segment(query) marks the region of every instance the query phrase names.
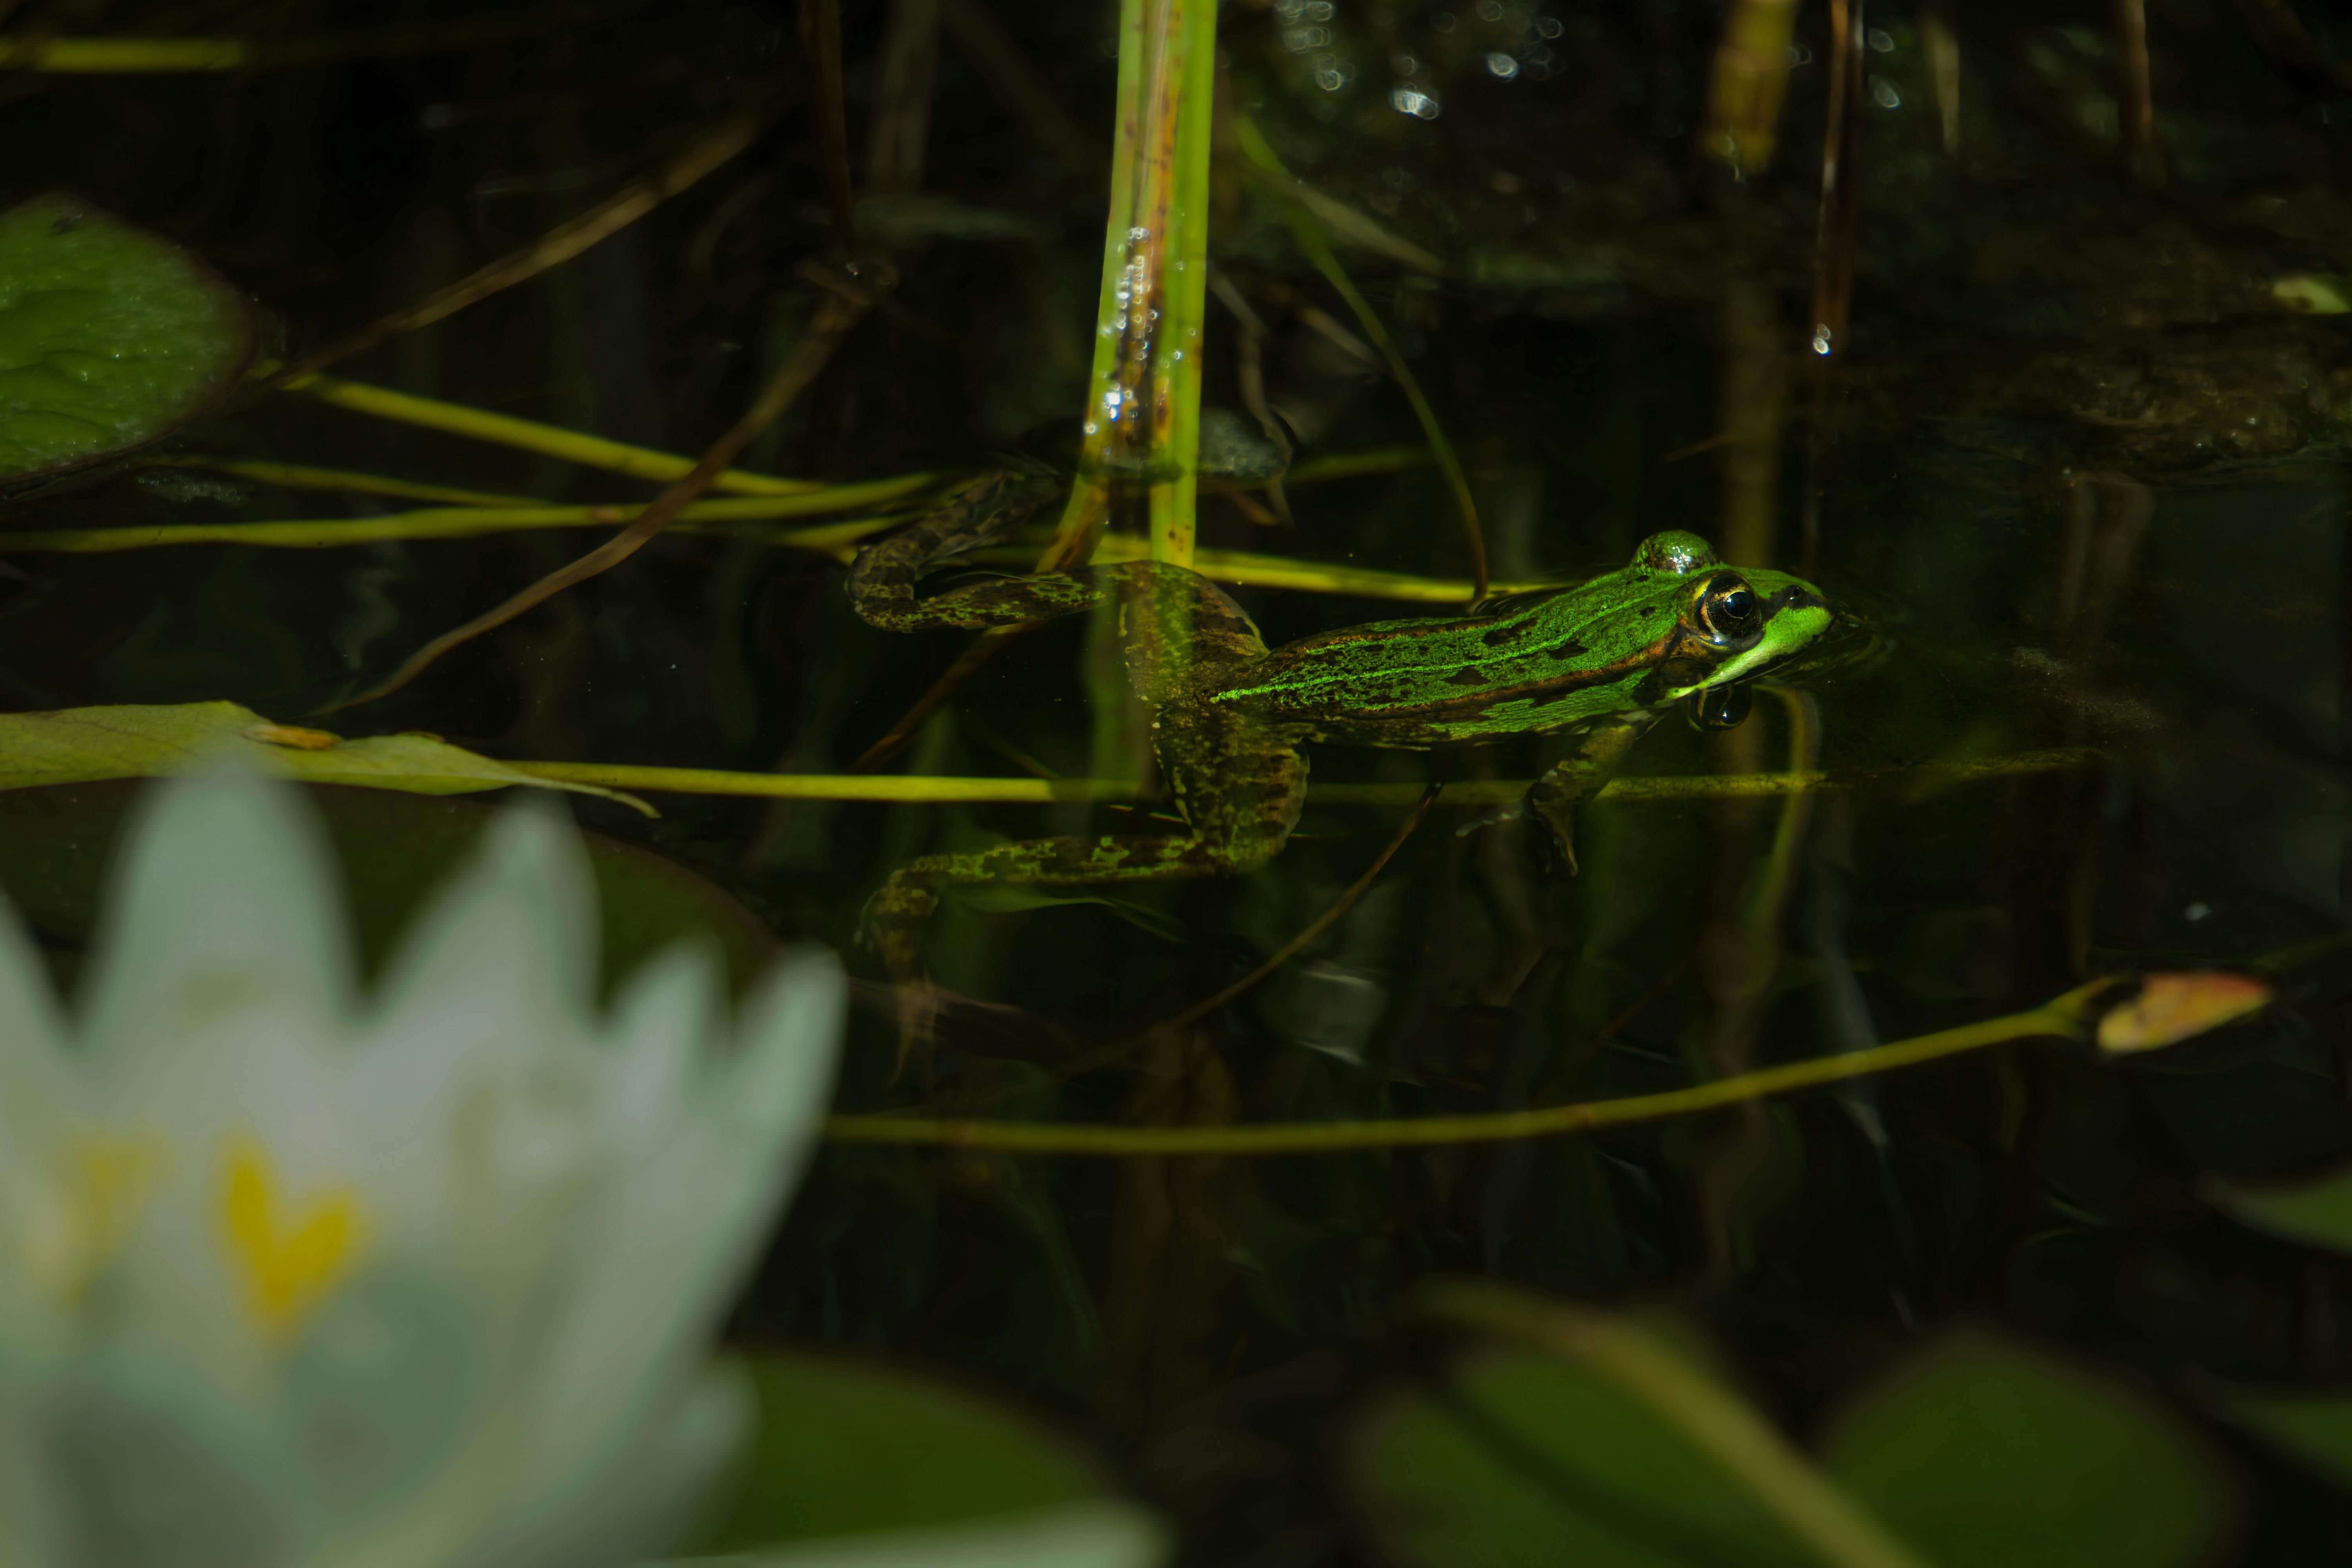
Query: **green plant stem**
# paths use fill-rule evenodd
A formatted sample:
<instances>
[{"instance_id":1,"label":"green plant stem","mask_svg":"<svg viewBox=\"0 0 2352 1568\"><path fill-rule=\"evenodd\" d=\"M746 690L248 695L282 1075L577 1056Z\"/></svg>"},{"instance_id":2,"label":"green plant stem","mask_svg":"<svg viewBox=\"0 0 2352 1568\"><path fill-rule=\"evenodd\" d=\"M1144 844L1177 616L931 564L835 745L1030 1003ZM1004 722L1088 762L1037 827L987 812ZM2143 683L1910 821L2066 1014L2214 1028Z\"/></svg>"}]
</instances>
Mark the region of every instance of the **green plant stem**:
<instances>
[{"instance_id":1,"label":"green plant stem","mask_svg":"<svg viewBox=\"0 0 2352 1568\"><path fill-rule=\"evenodd\" d=\"M429 26L349 29L284 40L225 37L175 37L0 36L0 69L62 74L145 74L301 68L361 58L391 58L494 47L598 21L640 7L646 0L561 0L555 5L484 12L458 21Z\"/></svg>"},{"instance_id":2,"label":"green plant stem","mask_svg":"<svg viewBox=\"0 0 2352 1568\"><path fill-rule=\"evenodd\" d=\"M854 774L786 774L583 763L520 762L506 765L543 779L656 792L841 801L1035 804L1139 799L1135 784L1113 780ZM1935 788L2026 774L2091 767L2105 755L2093 748L2060 748L1960 762L1799 773L1626 777L1611 780L1595 799L1627 804L1778 795L1886 784ZM1309 784L1309 803L1326 806L1412 806L1426 790L1423 784L1318 783ZM1505 805L1526 795L1529 780L1476 780L1445 784L1437 805L1460 806Z\"/></svg>"},{"instance_id":3,"label":"green plant stem","mask_svg":"<svg viewBox=\"0 0 2352 1568\"><path fill-rule=\"evenodd\" d=\"M357 413L488 441L655 481L674 482L694 469L694 458L604 439L556 426L318 374L289 382L283 388ZM791 496L825 488L823 484L730 468L712 480L711 489L742 494ZM272 374L280 367L266 362L254 367L257 377Z\"/></svg>"},{"instance_id":4,"label":"green plant stem","mask_svg":"<svg viewBox=\"0 0 2352 1568\"><path fill-rule=\"evenodd\" d=\"M285 489L374 494L473 507L537 507L551 504L541 498L446 486L356 471L271 461L175 456L151 465L158 468L203 468Z\"/></svg>"},{"instance_id":5,"label":"green plant stem","mask_svg":"<svg viewBox=\"0 0 2352 1568\"><path fill-rule=\"evenodd\" d=\"M369 518L121 526L53 531L0 531L0 550L97 552L209 543L233 543L285 548L329 548L383 541L465 538L499 532L576 527L627 525L645 511L645 503L567 506L427 508ZM936 482L936 476L917 476L816 489L795 496L701 501L681 509L680 522L703 525L815 515L896 500ZM882 517L780 535L776 542L831 552L898 520Z\"/></svg>"},{"instance_id":6,"label":"green plant stem","mask_svg":"<svg viewBox=\"0 0 2352 1568\"><path fill-rule=\"evenodd\" d=\"M1216 0L1121 0L1118 105L1094 351L1085 409L1078 478L1041 570L1062 569L1085 560L1118 489L1139 483L1149 499L1150 558L1189 566L1194 533L1201 363L1206 310L1208 202L1215 61Z\"/></svg>"},{"instance_id":7,"label":"green plant stem","mask_svg":"<svg viewBox=\"0 0 2352 1568\"><path fill-rule=\"evenodd\" d=\"M1783 1437L1749 1404L1678 1352L1662 1335L1633 1320L1538 1298L1485 1280L1446 1280L1422 1294L1421 1308L1428 1314L1522 1342L1587 1370L1627 1395L1716 1468L1724 1479L1828 1568L1930 1568L1927 1563Z\"/></svg>"},{"instance_id":8,"label":"green plant stem","mask_svg":"<svg viewBox=\"0 0 2352 1568\"><path fill-rule=\"evenodd\" d=\"M1310 1154L1364 1149L1465 1144L1552 1136L1683 1116L1923 1063L2030 1037L2079 1037L2095 1011L2095 1000L2117 983L2103 977L2032 1009L1865 1050L1790 1063L1667 1092L1506 1112L1332 1122L1139 1128L1113 1125L929 1119L885 1113L834 1116L825 1122L826 1139L838 1142L936 1146L1016 1152L1112 1156Z\"/></svg>"}]
</instances>

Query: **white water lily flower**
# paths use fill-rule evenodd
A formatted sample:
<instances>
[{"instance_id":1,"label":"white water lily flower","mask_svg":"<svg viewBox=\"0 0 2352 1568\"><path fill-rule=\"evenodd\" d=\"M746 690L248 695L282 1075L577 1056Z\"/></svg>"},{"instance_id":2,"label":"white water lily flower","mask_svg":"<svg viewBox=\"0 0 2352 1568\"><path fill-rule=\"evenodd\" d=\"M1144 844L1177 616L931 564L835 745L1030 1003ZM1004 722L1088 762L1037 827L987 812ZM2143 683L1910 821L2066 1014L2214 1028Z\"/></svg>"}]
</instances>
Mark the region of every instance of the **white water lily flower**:
<instances>
[{"instance_id":1,"label":"white water lily flower","mask_svg":"<svg viewBox=\"0 0 2352 1568\"><path fill-rule=\"evenodd\" d=\"M749 1414L746 1395L703 1362L704 1341L810 1152L839 1042L844 984L829 954L790 957L749 1002L730 1038L710 956L687 946L645 965L602 1018L593 1005L594 898L574 834L530 809L497 818L472 861L421 918L370 999L358 997L331 866L305 804L289 785L215 772L157 787L127 841L78 1020L68 1026L15 918L0 908L0 1568L528 1568L614 1562L658 1546L678 1526Z\"/></svg>"}]
</instances>

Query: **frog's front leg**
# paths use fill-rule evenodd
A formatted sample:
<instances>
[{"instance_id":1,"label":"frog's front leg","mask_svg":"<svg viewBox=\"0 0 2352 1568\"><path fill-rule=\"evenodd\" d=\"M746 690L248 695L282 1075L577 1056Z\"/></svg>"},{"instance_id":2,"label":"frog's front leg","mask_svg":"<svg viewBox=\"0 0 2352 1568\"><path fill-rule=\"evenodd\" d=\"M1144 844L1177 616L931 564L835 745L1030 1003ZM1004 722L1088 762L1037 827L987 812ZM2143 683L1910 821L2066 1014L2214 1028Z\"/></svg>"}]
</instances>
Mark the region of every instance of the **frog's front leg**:
<instances>
[{"instance_id":1,"label":"frog's front leg","mask_svg":"<svg viewBox=\"0 0 2352 1568\"><path fill-rule=\"evenodd\" d=\"M1484 826L1531 816L1543 824L1572 876L1579 870L1573 843L1573 809L1591 797L1619 771L1633 746L1662 715L1662 708L1632 709L1604 717L1581 732L1576 750L1549 768L1520 800L1485 815L1459 830L1465 834Z\"/></svg>"}]
</instances>

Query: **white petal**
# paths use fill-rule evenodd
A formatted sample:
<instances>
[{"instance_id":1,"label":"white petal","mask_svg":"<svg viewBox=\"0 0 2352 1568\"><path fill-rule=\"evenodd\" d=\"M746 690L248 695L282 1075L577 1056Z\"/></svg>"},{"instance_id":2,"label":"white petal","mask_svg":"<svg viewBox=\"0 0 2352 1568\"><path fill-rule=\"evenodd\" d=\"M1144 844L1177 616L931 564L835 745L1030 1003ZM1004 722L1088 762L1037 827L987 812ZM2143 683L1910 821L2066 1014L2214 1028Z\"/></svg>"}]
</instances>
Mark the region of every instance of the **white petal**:
<instances>
[{"instance_id":1,"label":"white petal","mask_svg":"<svg viewBox=\"0 0 2352 1568\"><path fill-rule=\"evenodd\" d=\"M613 1173L619 1184L596 1249L568 1285L567 1310L548 1331L528 1499L560 1495L604 1467L609 1452L695 1362L698 1342L723 1309L811 1152L827 1100L840 1040L846 986L836 960L823 950L805 950L785 958L751 999L736 1054L705 1081L695 1109L644 1163Z\"/></svg>"},{"instance_id":2,"label":"white petal","mask_svg":"<svg viewBox=\"0 0 2352 1568\"><path fill-rule=\"evenodd\" d=\"M85 1122L84 1093L64 1049L63 1026L54 1005L49 980L12 909L0 899L0 1358L7 1353L10 1317L70 1293L94 1244L72 1184L71 1146Z\"/></svg>"},{"instance_id":3,"label":"white petal","mask_svg":"<svg viewBox=\"0 0 2352 1568\"><path fill-rule=\"evenodd\" d=\"M736 1370L708 1366L680 1389L678 1397L637 1432L604 1473L582 1477L572 1495L554 1495L533 1515L510 1520L508 1530L481 1542L467 1568L596 1568L600 1564L640 1562L647 1553L672 1545L691 1527L717 1477L751 1429L756 1405L745 1379Z\"/></svg>"},{"instance_id":4,"label":"white petal","mask_svg":"<svg viewBox=\"0 0 2352 1568\"><path fill-rule=\"evenodd\" d=\"M676 942L637 970L615 1000L609 1029L606 1097L608 1118L617 1146L636 1146L680 1113L685 1097L719 1040L721 973L717 952L706 940Z\"/></svg>"},{"instance_id":5,"label":"white petal","mask_svg":"<svg viewBox=\"0 0 2352 1568\"><path fill-rule=\"evenodd\" d=\"M118 857L87 994L83 1040L94 1062L111 1068L164 1049L194 1026L268 998L327 1029L342 1016L350 998L349 946L339 889L317 821L295 787L226 765L154 785L144 796Z\"/></svg>"},{"instance_id":6,"label":"white petal","mask_svg":"<svg viewBox=\"0 0 2352 1568\"><path fill-rule=\"evenodd\" d=\"M958 1526L831 1538L740 1555L673 1561L660 1568L1155 1568L1171 1556L1170 1535L1151 1515L1128 1505L1102 1499Z\"/></svg>"},{"instance_id":7,"label":"white petal","mask_svg":"<svg viewBox=\"0 0 2352 1568\"><path fill-rule=\"evenodd\" d=\"M42 1082L66 1071L63 1055L66 1034L48 973L19 917L5 897L0 895L0 1073L23 1069L43 1075ZM0 1089L0 1107L5 1107L8 1093Z\"/></svg>"},{"instance_id":8,"label":"white petal","mask_svg":"<svg viewBox=\"0 0 2352 1568\"><path fill-rule=\"evenodd\" d=\"M549 1040L569 1047L562 1030L577 1030L590 1004L596 961L596 908L593 886L576 833L550 808L519 807L503 812L490 824L468 862L420 915L402 943L379 990L380 1013L386 1030L416 1023L426 1043L440 1047L425 1060L404 1049L394 1078L378 1086L400 1099L404 1083L428 1089L431 1068L446 1071L452 1061L544 1050Z\"/></svg>"},{"instance_id":9,"label":"white petal","mask_svg":"<svg viewBox=\"0 0 2352 1568\"><path fill-rule=\"evenodd\" d=\"M384 1199L421 1226L442 1230L449 1246L521 1282L562 1235L563 1221L598 1161L602 1061L591 1047L589 1006L593 967L594 894L576 836L562 820L520 808L504 813L486 831L474 857L417 920L389 970L358 1066L357 1087L382 1145Z\"/></svg>"}]
</instances>

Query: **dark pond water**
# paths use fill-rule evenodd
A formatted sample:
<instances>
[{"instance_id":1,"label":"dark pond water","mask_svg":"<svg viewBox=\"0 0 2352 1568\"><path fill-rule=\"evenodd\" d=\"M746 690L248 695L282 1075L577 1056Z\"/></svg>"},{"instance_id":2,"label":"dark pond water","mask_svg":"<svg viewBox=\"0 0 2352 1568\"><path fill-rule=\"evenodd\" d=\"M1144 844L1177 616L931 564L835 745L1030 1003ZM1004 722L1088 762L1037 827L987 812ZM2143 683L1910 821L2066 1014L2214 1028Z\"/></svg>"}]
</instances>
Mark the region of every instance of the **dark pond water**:
<instances>
[{"instance_id":1,"label":"dark pond water","mask_svg":"<svg viewBox=\"0 0 2352 1568\"><path fill-rule=\"evenodd\" d=\"M906 1072L860 908L911 854L1132 821L1123 807L881 805L658 796L658 822L587 802L583 823L707 878L775 936L829 942L868 980L841 1104L1099 1121L1313 1121L1491 1110L1655 1089L2024 1008L2096 974L2275 958L2287 1005L2258 1024L2135 1067L2022 1047L1717 1117L1499 1147L1234 1161L1122 1162L850 1149L826 1153L734 1322L741 1341L854 1348L959 1374L1073 1421L1192 1531L1203 1562L1339 1563L1358 1549L1327 1473L1330 1436L1370 1390L1416 1364L1399 1302L1425 1276L1482 1273L1586 1300L1676 1306L1717 1335L1758 1395L1800 1428L1922 1337L1958 1321L2000 1325L2137 1380L2188 1410L2247 1499L2238 1562L2339 1562L2346 1505L2317 1479L2197 1413L2201 1378L2321 1389L2344 1377L2352 1267L2220 1218L2210 1184L2315 1172L2352 1158L2346 930L2348 316L2290 310L2275 285L2338 287L2352 250L2346 75L2326 6L2303 5L2310 58L2266 53L2248 4L2150 5L2156 158L2136 182L2110 8L2027 0L1955 6L1964 86L1948 145L1924 5L1870 8L1849 329L1834 357L1811 353L1827 16L1802 6L1778 156L1736 179L1704 147L1721 5L1672 0L1286 0L1226 7L1229 92L1300 174L1440 259L1435 273L1347 249L1465 458L1500 581L1568 579L1620 563L1649 531L1695 529L1738 562L1806 573L1869 629L1869 647L1721 736L1661 725L1630 764L1637 775L1880 770L1874 781L1792 798L1607 803L1585 814L1574 879L1522 835L1439 806L1366 896L1300 958L1197 1026L1069 1070L1234 980L1343 893L1398 828L1402 807L1310 805L1297 838L1264 871L1082 902L950 902L931 936L931 972L956 996ZM693 3L498 48L254 76L0 80L0 196L68 185L195 247L258 298L297 351L431 289L577 211L762 76L796 82L790 6ZM745 466L826 480L975 464L1083 397L1115 66L1107 5L999 6L1043 89L1004 97L952 35L939 58L920 191L866 211L904 281ZM501 758L845 772L948 668L962 640L882 634L850 615L838 560L775 544L767 527L671 538L331 723L350 734L420 728ZM793 347L814 301L793 266L828 244L814 136L796 104L749 153L572 264L337 368L352 377L679 452L700 451ZM575 530L308 552L234 546L8 558L0 574L0 698L16 709L229 699L297 723L587 545ZM1215 261L1265 321L1265 390L1310 459L1421 443L1405 399L1351 350L1341 307L1265 205L1221 184ZM344 468L562 500L642 499L649 486L278 395L185 432L171 450ZM1087 630L1076 622L1017 640L884 768L945 775L1094 771ZM1467 570L1442 480L1423 466L1290 487L1290 528L1205 500L1202 545L1451 578ZM165 468L110 475L13 507L10 527L360 515L405 505ZM1530 777L1559 747L1530 740L1434 754L1317 748L1318 782ZM1271 641L1406 612L1392 602L1239 586ZM854 149L876 95L880 8L850 6L845 47ZM1234 318L1213 306L1209 400L1236 404ZM1960 765L2036 754L2042 766L1974 779Z\"/></svg>"}]
</instances>

